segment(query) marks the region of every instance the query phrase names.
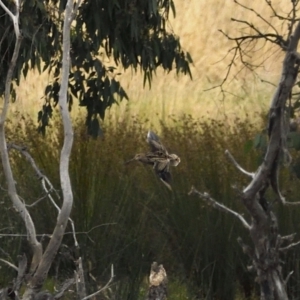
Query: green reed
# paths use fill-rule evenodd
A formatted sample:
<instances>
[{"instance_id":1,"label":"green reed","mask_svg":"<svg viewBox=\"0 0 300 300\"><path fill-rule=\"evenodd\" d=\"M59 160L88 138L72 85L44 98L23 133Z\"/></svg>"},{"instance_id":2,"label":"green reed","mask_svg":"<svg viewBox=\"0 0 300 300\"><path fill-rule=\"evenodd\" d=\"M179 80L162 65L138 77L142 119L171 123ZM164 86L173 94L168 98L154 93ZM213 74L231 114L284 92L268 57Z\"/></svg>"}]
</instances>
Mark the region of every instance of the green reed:
<instances>
[{"instance_id":1,"label":"green reed","mask_svg":"<svg viewBox=\"0 0 300 300\"><path fill-rule=\"evenodd\" d=\"M215 199L231 208L247 215L232 185L242 189L248 182L232 165L223 153L227 148L242 166L251 172L256 169L262 153L252 147L252 140L262 124L252 124L249 120L221 121L198 119L187 116L177 119L170 116L169 121L173 118L173 126L161 124L159 128L155 128L167 148L181 157L181 165L172 169L173 181L173 192L169 191L156 177L152 169L137 162L130 165L123 164L136 153L147 151L146 134L151 125L148 121L133 119L114 124L108 122L103 125L103 136L95 140L87 136L82 120L75 121L75 138L70 165L70 169L74 198L74 206L72 214L81 247L80 253L83 257L89 291L93 291L109 279L111 263L115 266L116 282L106 293L107 300L114 295L115 299L143 299L150 267L154 260L164 264L169 277L170 299L237 299L241 299L256 292L254 281L255 275L247 272L246 268L250 261L243 253L236 240L239 236L251 246L251 241L239 222L232 215L225 215L208 206L198 198L187 196L192 184L199 190L209 192ZM9 141L25 145L40 167L60 193L58 168L59 152L62 142L61 124L55 120L55 126L45 138L37 134L35 122L27 120L23 125L15 125L13 120L8 128ZM20 194L29 205L44 194L40 184L29 164L17 153L12 152L12 162ZM72 237L68 232L63 243L67 246L59 252L55 263L50 273L57 281L72 275L73 265L72 260L74 253ZM44 199L37 205L29 209L36 224L38 233L51 233L56 220L56 211L48 200ZM2 228L10 226L10 231L26 234L24 226L12 208L5 190L0 190L5 205L0 206ZM280 230L285 234L299 231L299 211L275 206L279 217ZM287 261L283 267L286 273L292 269L296 271L289 284L289 293L295 297L300 295L297 285L300 275L296 267L299 263L299 255L296 250L283 257ZM5 251L11 248L9 260L16 263L16 256L22 252L30 253L25 237L3 238L1 248ZM281 184L291 200L297 200L297 180L289 170L283 170ZM7 273L7 266L0 268L0 284L11 280L13 272ZM1 186L6 187L1 173ZM48 240L45 236L42 242L45 246ZM272 202L275 196L270 193L269 197ZM72 230L68 225L67 232ZM97 278L96 283L91 276ZM63 200L57 199L58 204Z\"/></svg>"}]
</instances>

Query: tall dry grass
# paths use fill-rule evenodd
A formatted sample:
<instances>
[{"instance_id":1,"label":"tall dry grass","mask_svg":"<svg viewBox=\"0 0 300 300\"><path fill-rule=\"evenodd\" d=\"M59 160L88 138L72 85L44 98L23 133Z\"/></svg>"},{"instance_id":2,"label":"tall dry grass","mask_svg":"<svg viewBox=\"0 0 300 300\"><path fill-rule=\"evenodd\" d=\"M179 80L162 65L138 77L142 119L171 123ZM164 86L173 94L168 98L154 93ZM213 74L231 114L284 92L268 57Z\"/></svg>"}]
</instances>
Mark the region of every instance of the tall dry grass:
<instances>
[{"instance_id":1,"label":"tall dry grass","mask_svg":"<svg viewBox=\"0 0 300 300\"><path fill-rule=\"evenodd\" d=\"M112 108L110 113L117 121L126 119L133 115L150 119L155 123L157 119L168 121L170 114L179 117L183 114L190 114L195 117L207 116L222 120L225 116L234 118L238 116L244 118L246 113L259 112L265 111L275 87L262 82L261 79L276 84L280 72L283 53L274 46L268 44L258 43L252 48L251 55L246 59L250 62L257 64L263 63L262 67L257 69L257 76L253 75L238 62L233 68L225 88L227 91L225 100L219 89L204 91L221 83L225 76L231 56L227 52L235 45L217 30L221 29L232 36L252 32L243 25L232 22L231 18L242 19L258 25L264 33L271 29L265 24L252 12L244 9L230 0L221 1L217 0L208 1L190 0L175 0L177 14L175 19L170 20L169 28L181 38L184 49L190 52L194 60L192 67L193 81L184 76L177 77L173 71L168 74L159 69L154 79L151 90L147 87L143 87L142 73L133 74L129 69L118 78L129 93L130 100ZM43 101L43 92L45 87L52 79L46 74L40 75L35 71L30 73L27 79L21 82L18 92L18 98L16 108L30 113L35 116ZM279 31L283 32L286 28L282 22L273 17L270 9L264 1L255 0L250 3L244 0L240 2L248 5L259 13ZM289 10L289 3L277 0L271 2L282 15Z\"/></svg>"}]
</instances>

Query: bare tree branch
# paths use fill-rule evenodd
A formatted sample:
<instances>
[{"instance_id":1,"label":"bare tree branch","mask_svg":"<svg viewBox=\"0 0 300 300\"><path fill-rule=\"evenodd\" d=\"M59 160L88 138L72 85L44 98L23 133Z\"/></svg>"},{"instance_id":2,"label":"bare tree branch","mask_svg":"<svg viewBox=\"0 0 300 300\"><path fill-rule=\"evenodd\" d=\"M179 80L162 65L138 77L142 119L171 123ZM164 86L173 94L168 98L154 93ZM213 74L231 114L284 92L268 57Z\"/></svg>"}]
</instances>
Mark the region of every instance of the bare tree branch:
<instances>
[{"instance_id":1,"label":"bare tree branch","mask_svg":"<svg viewBox=\"0 0 300 300\"><path fill-rule=\"evenodd\" d=\"M297 246L300 245L300 241L297 241L299 242L289 244L288 246L280 248L279 250L282 252L285 252L291 249L292 248Z\"/></svg>"},{"instance_id":2,"label":"bare tree branch","mask_svg":"<svg viewBox=\"0 0 300 300\"><path fill-rule=\"evenodd\" d=\"M208 193L201 193L198 191L193 187L192 187L190 193L189 191L189 195L197 195L202 199L215 208L223 212L228 213L233 215L241 221L243 225L246 229L250 230L250 226L246 220L244 219L242 215L230 209L229 208L213 199Z\"/></svg>"},{"instance_id":3,"label":"bare tree branch","mask_svg":"<svg viewBox=\"0 0 300 300\"><path fill-rule=\"evenodd\" d=\"M112 263L111 268L111 275L109 280L104 287L99 290L96 292L83 298L82 300L86 300L91 298L99 294L108 288L111 284L115 276L114 271L114 267Z\"/></svg>"},{"instance_id":4,"label":"bare tree branch","mask_svg":"<svg viewBox=\"0 0 300 300\"><path fill-rule=\"evenodd\" d=\"M1 261L9 266L15 270L18 271L18 267L11 263L6 260L0 258L0 262Z\"/></svg>"},{"instance_id":5,"label":"bare tree branch","mask_svg":"<svg viewBox=\"0 0 300 300\"><path fill-rule=\"evenodd\" d=\"M60 178L63 196L63 202L61 210L58 215L57 223L51 238L40 263L32 279L28 288L25 293L27 298L31 298L31 295L35 293L42 287L55 256L61 244L73 204L73 199L72 188L69 175L69 160L73 142L73 129L68 109L67 96L68 82L70 66L70 32L71 24L77 12L76 10L79 6L80 0L74 9L74 0L68 0L66 6L64 19L63 32L62 67L62 74L59 95L59 105L63 123L64 133L64 141L60 157Z\"/></svg>"},{"instance_id":6,"label":"bare tree branch","mask_svg":"<svg viewBox=\"0 0 300 300\"><path fill-rule=\"evenodd\" d=\"M293 275L294 271L293 271L289 272L289 273L284 281L285 286L286 286L291 276Z\"/></svg>"},{"instance_id":7,"label":"bare tree branch","mask_svg":"<svg viewBox=\"0 0 300 300\"><path fill-rule=\"evenodd\" d=\"M14 27L15 34L17 39L21 36L19 28L19 17L20 7L19 0L14 0L16 8L16 14L14 15L5 5L1 0L0 3L0 5L4 10L10 17L12 20Z\"/></svg>"},{"instance_id":8,"label":"bare tree branch","mask_svg":"<svg viewBox=\"0 0 300 300\"><path fill-rule=\"evenodd\" d=\"M243 169L236 161L232 155L229 151L230 150L225 150L225 153L227 156L238 170L244 174L252 178L254 178L255 173L251 173Z\"/></svg>"},{"instance_id":9,"label":"bare tree branch","mask_svg":"<svg viewBox=\"0 0 300 300\"><path fill-rule=\"evenodd\" d=\"M41 180L42 186L46 194L46 195L38 200L34 203L30 205L26 205L27 207L31 207L37 204L46 197L48 197L55 208L56 208L59 214L61 210L60 210L59 206L56 203L51 194L51 192L55 190L52 184L48 178L42 173L36 164L33 158L28 151L26 147L19 146L15 144L8 144L8 150L10 149L14 149L20 152L27 160L30 163L37 175L39 180ZM73 237L75 244L76 247L78 247L78 242L76 237L76 233L75 226L73 220L69 217L68 219L70 222L72 229L73 233ZM59 194L56 192L57 197L60 198ZM46 182L50 188L48 189L46 185Z\"/></svg>"},{"instance_id":10,"label":"bare tree branch","mask_svg":"<svg viewBox=\"0 0 300 300\"><path fill-rule=\"evenodd\" d=\"M15 144L11 143L7 144L7 150L14 149L20 152L26 159L29 162L36 173L38 177L39 181L40 180L44 177L44 175L40 170L36 164L34 160L27 150L27 148L23 146L19 146Z\"/></svg>"},{"instance_id":11,"label":"bare tree branch","mask_svg":"<svg viewBox=\"0 0 300 300\"><path fill-rule=\"evenodd\" d=\"M69 287L75 283L75 282L74 278L69 278L71 279L68 279L64 282L62 286L59 290L54 296L54 299L58 299L62 297L65 292Z\"/></svg>"}]
</instances>

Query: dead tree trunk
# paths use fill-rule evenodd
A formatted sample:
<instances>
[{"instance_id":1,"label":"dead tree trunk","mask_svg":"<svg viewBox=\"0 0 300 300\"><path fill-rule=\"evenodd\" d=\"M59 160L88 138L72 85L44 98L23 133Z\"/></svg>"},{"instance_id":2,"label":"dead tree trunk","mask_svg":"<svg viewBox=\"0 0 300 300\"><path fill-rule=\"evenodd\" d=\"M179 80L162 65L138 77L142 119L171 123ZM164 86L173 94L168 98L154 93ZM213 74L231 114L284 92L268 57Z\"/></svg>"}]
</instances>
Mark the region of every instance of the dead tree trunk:
<instances>
[{"instance_id":1,"label":"dead tree trunk","mask_svg":"<svg viewBox=\"0 0 300 300\"><path fill-rule=\"evenodd\" d=\"M262 300L288 300L286 284L291 272L284 281L281 265L279 257L281 252L286 251L299 243L292 243L294 235L283 237L278 233L278 226L277 219L272 210L272 207L265 198L265 193L270 186L275 194L274 202L279 201L285 205L294 205L299 203L293 203L287 202L281 194L279 188L278 180L279 160L282 156L288 163L291 159L286 147L287 130L288 126L285 117L285 110L286 104L296 80L299 69L300 59L300 54L296 52L300 36L300 23L298 22L297 26L289 41L283 65L282 73L280 81L270 106L268 130L269 140L268 147L263 162L255 173L250 173L241 168L228 151L226 153L235 166L244 174L250 176L252 179L248 186L240 192L240 196L251 217L251 221L249 224L244 217L238 213L229 209L212 198L206 193L201 193L193 188L189 194L196 194L216 208L224 212L231 213L241 221L244 226L249 232L254 245L254 250L242 243L241 239L238 240L245 253L251 257L252 261L252 265L250 268L256 271L257 276L256 280L260 286L260 296Z\"/></svg>"}]
</instances>

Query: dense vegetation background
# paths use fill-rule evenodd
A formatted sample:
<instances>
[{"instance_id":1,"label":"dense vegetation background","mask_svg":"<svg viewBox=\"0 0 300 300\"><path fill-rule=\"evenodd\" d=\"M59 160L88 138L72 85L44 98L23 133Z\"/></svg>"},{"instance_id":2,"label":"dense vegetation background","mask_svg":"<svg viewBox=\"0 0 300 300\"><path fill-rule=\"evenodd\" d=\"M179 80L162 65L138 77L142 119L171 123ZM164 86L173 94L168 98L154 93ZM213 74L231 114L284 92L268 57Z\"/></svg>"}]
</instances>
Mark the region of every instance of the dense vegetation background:
<instances>
[{"instance_id":1,"label":"dense vegetation background","mask_svg":"<svg viewBox=\"0 0 300 300\"><path fill-rule=\"evenodd\" d=\"M87 273L86 277L91 291L104 284L110 276L110 263L115 265L116 282L104 297L110 299L114 293L116 299L142 299L150 264L155 260L165 265L170 281L170 299L244 299L248 296L255 298L254 274L247 272L248 257L243 254L236 240L239 235L247 242L249 238L235 219L206 206L201 200L187 195L192 184L199 190L208 191L217 200L236 210L243 210L232 185L242 188L246 182L224 156L224 150L228 148L240 164L248 170L255 170L261 159L264 149L256 148L255 135L265 127L264 116L274 87L261 82L259 77L251 75L247 70L240 71L238 76L230 79L228 89L231 93L224 99L218 90L203 92L206 88L219 84L226 72L228 61L217 62L227 53L230 43L216 31L221 28L225 31L232 31L230 19L234 10L235 17L243 17L247 14L231 3L215 0L208 4L199 0L182 1L176 0L177 18L172 21L173 30L182 38L182 44L192 55L194 62L192 70L194 80L160 72L153 81L151 90L143 89L141 76L125 72L119 78L130 97L129 101L111 109L102 125L103 136L95 141L87 136L82 114L74 104L75 143L72 154L71 173L75 202L72 217L75 223ZM62 139L59 120L53 118L51 134L43 137L36 132L36 114L41 106L44 89L53 79L33 71L18 89L16 103L13 107L7 134L9 141L25 145L54 186L58 187L58 157ZM137 153L147 150L145 139L148 128L157 131L167 148L181 157L181 164L172 170L174 181L174 193L169 192L157 179L151 168L137 163L125 167L123 163ZM6 192L4 178L0 173L1 186L0 227L2 233L19 233L25 236L1 237L1 257L13 262L21 252L30 254L24 226L12 208ZM42 196L40 184L28 164L18 155L11 152L20 194L29 205ZM45 288L52 289L57 282L72 274L73 243L71 235L67 234L62 247ZM30 208L39 234L50 234L56 220L56 211L45 198L39 205ZM264 69L258 70L260 77L276 82L282 54L266 47L254 53L251 60L265 59ZM284 275L291 270L295 271L289 282L288 289L292 299L300 296L299 252L295 249L285 256ZM300 210L281 207L275 203L283 235L300 231L299 224ZM299 183L293 170L284 169L281 175L282 188L289 200L298 200L297 187ZM6 266L0 265L0 287L14 277L14 272ZM261 7L261 1L253 1L253 7ZM263 7L261 13L269 16L267 8ZM271 193L268 199L272 202L274 197ZM292 155L297 162L297 151ZM47 243L47 235L43 239Z\"/></svg>"},{"instance_id":2,"label":"dense vegetation background","mask_svg":"<svg viewBox=\"0 0 300 300\"><path fill-rule=\"evenodd\" d=\"M233 218L208 207L197 198L186 195L193 183L199 190L208 191L221 202L236 210L244 210L232 185L242 187L246 182L224 156L224 149L229 149L241 164L248 170L255 170L263 153L258 149L254 149L253 140L258 127L249 120L241 121L237 119L230 125L220 121L197 119L187 116L179 120L173 119L174 127L161 125L159 132L166 146L181 157L182 161L178 168L173 168L174 182L174 193L169 192L157 179L151 168L138 163L126 166L122 164L135 153L146 149L145 133L151 124L133 118L131 125L125 122L116 126L108 121L102 138L97 140L88 137L80 119L75 122L75 143L72 154L71 173L75 202L72 217L75 223L87 274L90 290L104 283L109 276L110 264L114 264L117 277L113 289L117 290L117 299L138 299L145 286L150 264L154 260L164 263L169 275L171 299L213 299L244 299L244 295L255 293L254 275L245 270L249 259L243 253L236 240L239 235L247 242L248 237L239 223ZM45 174L58 186L58 156L62 137L58 127L57 134L44 138L37 133L35 123L26 120L26 124L12 122L8 134L10 140L26 145ZM1 223L2 233L20 233L23 237L2 237L1 250L3 258L16 262L16 256L23 251L29 254L25 228L11 207L6 191L1 188ZM42 191L38 180L27 163L17 155L13 156L19 192L29 205L42 196ZM73 242L71 235L67 234L55 265L52 270L48 288L53 288L53 284L72 273ZM40 234L50 234L56 219L56 211L45 198L40 204L30 208ZM274 203L278 212L282 234L299 232L299 211L281 207ZM289 283L289 290L292 295L299 296L299 276L297 267L299 263L299 253L296 248L286 256L285 271L296 270ZM298 180L292 171L286 170L282 175L282 187L290 201L297 200ZM0 271L0 286L11 279L13 271L3 265ZM89 275L97 277L97 284ZM1 187L6 186L1 177ZM269 200L274 201L271 194ZM47 242L47 236L42 239ZM21 116L16 115L15 120Z\"/></svg>"}]
</instances>

